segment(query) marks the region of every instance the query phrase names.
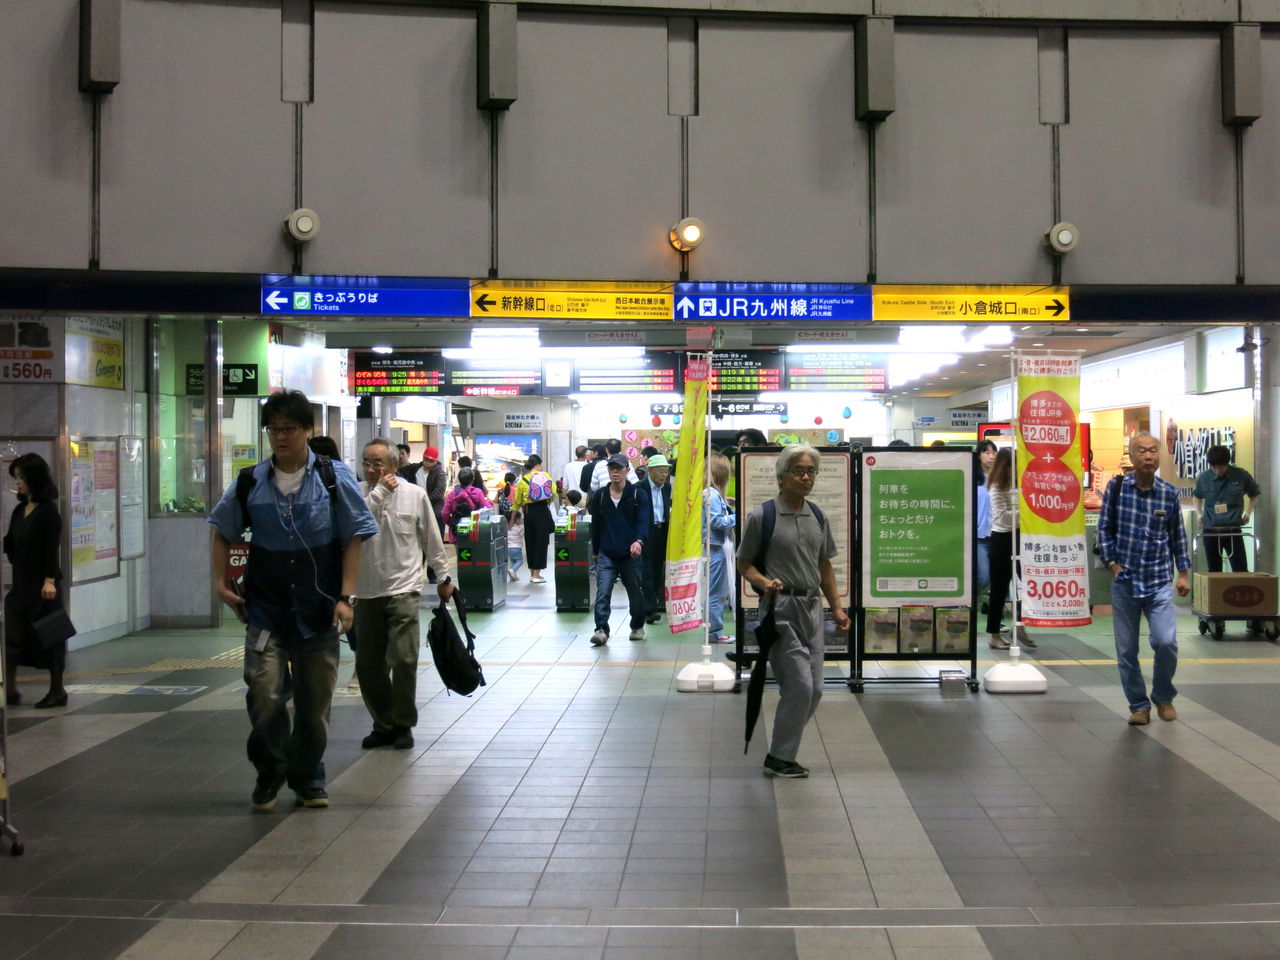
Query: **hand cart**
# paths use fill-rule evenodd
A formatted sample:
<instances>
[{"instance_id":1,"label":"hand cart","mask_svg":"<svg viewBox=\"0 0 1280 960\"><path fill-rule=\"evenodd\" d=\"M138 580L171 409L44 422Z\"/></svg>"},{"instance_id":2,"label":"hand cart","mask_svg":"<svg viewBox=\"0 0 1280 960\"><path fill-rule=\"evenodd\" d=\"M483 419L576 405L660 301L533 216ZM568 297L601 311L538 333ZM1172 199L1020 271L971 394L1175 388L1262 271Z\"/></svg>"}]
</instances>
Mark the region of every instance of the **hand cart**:
<instances>
[{"instance_id":1,"label":"hand cart","mask_svg":"<svg viewBox=\"0 0 1280 960\"><path fill-rule=\"evenodd\" d=\"M1198 618L1198 629L1200 634L1211 636L1213 640L1220 641L1224 639L1227 621L1244 621L1246 625L1246 632L1261 635L1271 642L1280 639L1280 615L1261 615L1244 613L1234 614L1210 614L1196 608L1193 595L1192 613ZM1255 534L1239 532L1210 533L1204 530L1192 540L1192 567L1194 571L1196 556L1202 539L1207 536L1224 539L1235 537L1243 538L1248 537L1253 541L1255 559L1258 554L1258 541Z\"/></svg>"},{"instance_id":2,"label":"hand cart","mask_svg":"<svg viewBox=\"0 0 1280 960\"><path fill-rule=\"evenodd\" d=\"M21 856L25 849L18 832L11 822L9 799L7 748L7 721L8 705L4 695L4 658L0 656L0 836L8 840L10 844L10 851L13 856ZM4 624L0 618L0 649L3 649L3 640Z\"/></svg>"}]
</instances>

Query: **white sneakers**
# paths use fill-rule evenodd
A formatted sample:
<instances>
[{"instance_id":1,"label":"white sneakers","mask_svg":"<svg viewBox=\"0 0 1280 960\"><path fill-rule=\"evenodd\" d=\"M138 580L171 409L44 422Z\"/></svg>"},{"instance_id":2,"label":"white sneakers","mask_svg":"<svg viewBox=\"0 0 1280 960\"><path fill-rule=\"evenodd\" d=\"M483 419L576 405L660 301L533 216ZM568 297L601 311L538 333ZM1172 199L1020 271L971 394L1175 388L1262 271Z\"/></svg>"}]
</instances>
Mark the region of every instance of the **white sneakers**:
<instances>
[{"instance_id":1,"label":"white sneakers","mask_svg":"<svg viewBox=\"0 0 1280 960\"><path fill-rule=\"evenodd\" d=\"M629 638L630 641L643 641L645 638L645 633L643 627L638 627L630 631Z\"/></svg>"},{"instance_id":2,"label":"white sneakers","mask_svg":"<svg viewBox=\"0 0 1280 960\"><path fill-rule=\"evenodd\" d=\"M599 646L604 645L608 639L608 634L602 629L596 629L590 638L591 645Z\"/></svg>"}]
</instances>

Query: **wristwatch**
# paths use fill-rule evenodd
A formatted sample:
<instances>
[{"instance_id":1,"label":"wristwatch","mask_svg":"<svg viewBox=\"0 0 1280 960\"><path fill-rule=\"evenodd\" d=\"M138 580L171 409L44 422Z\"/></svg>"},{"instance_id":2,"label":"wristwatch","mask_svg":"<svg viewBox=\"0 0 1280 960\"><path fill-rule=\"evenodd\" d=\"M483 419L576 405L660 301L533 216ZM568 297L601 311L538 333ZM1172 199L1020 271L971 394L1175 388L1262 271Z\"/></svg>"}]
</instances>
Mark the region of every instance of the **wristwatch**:
<instances>
[{"instance_id":1,"label":"wristwatch","mask_svg":"<svg viewBox=\"0 0 1280 960\"><path fill-rule=\"evenodd\" d=\"M340 602L344 603L353 608L356 604L356 597L353 595L341 595L336 599Z\"/></svg>"}]
</instances>

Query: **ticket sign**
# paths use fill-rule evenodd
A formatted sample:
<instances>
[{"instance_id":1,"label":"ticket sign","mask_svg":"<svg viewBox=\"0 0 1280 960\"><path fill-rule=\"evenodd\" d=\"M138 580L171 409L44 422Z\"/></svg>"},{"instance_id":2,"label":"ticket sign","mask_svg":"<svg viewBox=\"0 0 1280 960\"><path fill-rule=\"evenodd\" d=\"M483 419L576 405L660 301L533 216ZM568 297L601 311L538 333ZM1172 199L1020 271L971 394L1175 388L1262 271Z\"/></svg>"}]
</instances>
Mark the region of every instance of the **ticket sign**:
<instances>
[{"instance_id":1,"label":"ticket sign","mask_svg":"<svg viewBox=\"0 0 1280 960\"><path fill-rule=\"evenodd\" d=\"M905 322L1028 322L1065 321L1070 319L1069 291L1067 287L1010 285L965 286L900 285L874 285L872 296L872 318L876 321Z\"/></svg>"},{"instance_id":2,"label":"ticket sign","mask_svg":"<svg viewBox=\"0 0 1280 960\"><path fill-rule=\"evenodd\" d=\"M445 379L444 360L439 353L420 351L408 351L389 354L354 352L349 366L353 395L442 395Z\"/></svg>"},{"instance_id":3,"label":"ticket sign","mask_svg":"<svg viewBox=\"0 0 1280 960\"><path fill-rule=\"evenodd\" d=\"M860 391L881 392L887 389L888 373L888 354L845 353L832 351L814 350L786 354L786 389L796 391L833 391L837 392Z\"/></svg>"},{"instance_id":4,"label":"ticket sign","mask_svg":"<svg viewBox=\"0 0 1280 960\"><path fill-rule=\"evenodd\" d=\"M710 389L715 393L752 393L781 390L784 367L783 354L779 351L720 351L712 354L712 361Z\"/></svg>"},{"instance_id":5,"label":"ticket sign","mask_svg":"<svg viewBox=\"0 0 1280 960\"><path fill-rule=\"evenodd\" d=\"M260 290L260 312L265 315L281 314L371 316L467 317L470 280L459 278L407 278L368 276L297 276L263 275Z\"/></svg>"},{"instance_id":6,"label":"ticket sign","mask_svg":"<svg viewBox=\"0 0 1280 960\"><path fill-rule=\"evenodd\" d=\"M673 307L669 284L651 283L616 284L603 282L575 282L533 281L513 282L485 281L474 285L470 292L470 317L475 318L534 319L671 320Z\"/></svg>"}]
</instances>

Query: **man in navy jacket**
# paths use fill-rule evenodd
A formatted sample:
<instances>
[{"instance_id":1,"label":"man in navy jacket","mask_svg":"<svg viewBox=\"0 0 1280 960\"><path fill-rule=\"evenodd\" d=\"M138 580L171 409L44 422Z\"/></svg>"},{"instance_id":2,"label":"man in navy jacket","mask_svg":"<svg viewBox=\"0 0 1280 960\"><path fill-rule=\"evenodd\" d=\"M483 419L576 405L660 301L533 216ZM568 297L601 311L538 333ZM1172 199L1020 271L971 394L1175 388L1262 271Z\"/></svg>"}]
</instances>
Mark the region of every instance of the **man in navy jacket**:
<instances>
[{"instance_id":1,"label":"man in navy jacket","mask_svg":"<svg viewBox=\"0 0 1280 960\"><path fill-rule=\"evenodd\" d=\"M596 570L595 629L590 642L597 647L606 643L610 633L611 596L615 582L621 577L628 596L631 641L644 640L645 604L641 581L641 558L650 527L651 503L642 486L629 483L626 475L631 465L622 454L613 454L607 461L609 483L593 493L590 502L592 550Z\"/></svg>"}]
</instances>

